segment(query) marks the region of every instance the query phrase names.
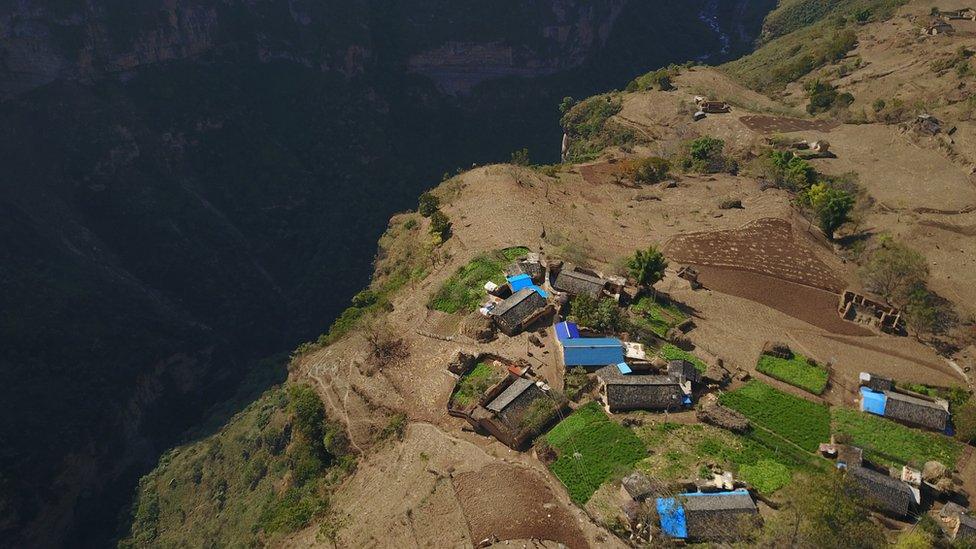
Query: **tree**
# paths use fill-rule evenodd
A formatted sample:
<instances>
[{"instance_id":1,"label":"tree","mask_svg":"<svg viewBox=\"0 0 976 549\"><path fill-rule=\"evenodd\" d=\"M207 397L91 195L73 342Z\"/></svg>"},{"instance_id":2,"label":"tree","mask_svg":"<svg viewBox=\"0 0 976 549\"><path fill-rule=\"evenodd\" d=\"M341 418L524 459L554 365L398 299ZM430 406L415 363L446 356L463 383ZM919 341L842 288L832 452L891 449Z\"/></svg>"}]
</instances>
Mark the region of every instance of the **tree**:
<instances>
[{"instance_id":1,"label":"tree","mask_svg":"<svg viewBox=\"0 0 976 549\"><path fill-rule=\"evenodd\" d=\"M703 173L715 173L726 169L728 164L723 154L724 144L723 140L705 136L685 143L684 147L685 151L681 163L682 169Z\"/></svg>"},{"instance_id":2,"label":"tree","mask_svg":"<svg viewBox=\"0 0 976 549\"><path fill-rule=\"evenodd\" d=\"M523 148L513 152L511 155L511 163L515 165L522 166L527 166L531 164L530 159L529 152L527 148Z\"/></svg>"},{"instance_id":3,"label":"tree","mask_svg":"<svg viewBox=\"0 0 976 549\"><path fill-rule=\"evenodd\" d=\"M567 96L562 99L559 106L559 110L560 114L565 114L577 104L577 102L572 96Z\"/></svg>"},{"instance_id":4,"label":"tree","mask_svg":"<svg viewBox=\"0 0 976 549\"><path fill-rule=\"evenodd\" d=\"M849 220L849 215L855 204L855 197L846 191L835 188L826 183L819 183L810 187L804 194L802 198L812 209L817 219L818 225L829 239L833 239L834 233L837 229Z\"/></svg>"},{"instance_id":5,"label":"tree","mask_svg":"<svg viewBox=\"0 0 976 549\"><path fill-rule=\"evenodd\" d=\"M880 239L880 245L874 250L860 272L862 280L868 288L884 297L891 304L905 305L913 289L926 286L929 271L925 257L920 253L887 237Z\"/></svg>"},{"instance_id":6,"label":"tree","mask_svg":"<svg viewBox=\"0 0 976 549\"><path fill-rule=\"evenodd\" d=\"M429 217L434 214L434 212L438 211L440 204L439 199L428 191L424 191L419 198L419 205L418 210L421 215L425 217Z\"/></svg>"},{"instance_id":7,"label":"tree","mask_svg":"<svg viewBox=\"0 0 976 549\"><path fill-rule=\"evenodd\" d=\"M670 164L666 159L658 157L649 157L637 160L633 163L629 170L630 175L637 183L646 184L659 183L669 176Z\"/></svg>"},{"instance_id":8,"label":"tree","mask_svg":"<svg viewBox=\"0 0 976 549\"><path fill-rule=\"evenodd\" d=\"M442 240L446 240L450 234L451 226L450 220L444 213L437 209L430 217L431 224L430 225L430 232L435 235L440 237Z\"/></svg>"},{"instance_id":9,"label":"tree","mask_svg":"<svg viewBox=\"0 0 976 549\"><path fill-rule=\"evenodd\" d=\"M828 470L822 474L809 474L795 477L793 483L783 489L782 499L786 503L779 513L768 520L757 545L764 548L792 547L797 548L861 548L865 549L884 546L885 540L882 529L871 521L868 513L858 498L854 496L841 473L835 470Z\"/></svg>"},{"instance_id":10,"label":"tree","mask_svg":"<svg viewBox=\"0 0 976 549\"><path fill-rule=\"evenodd\" d=\"M626 265L630 276L634 278L636 282L639 286L652 286L663 279L668 263L664 256L656 247L652 245L646 250L637 250L634 255L629 258Z\"/></svg>"},{"instance_id":11,"label":"tree","mask_svg":"<svg viewBox=\"0 0 976 549\"><path fill-rule=\"evenodd\" d=\"M609 299L597 299L587 294L580 294L570 301L571 318L580 325L602 332L613 332L619 329L621 321L619 307L615 302Z\"/></svg>"},{"instance_id":12,"label":"tree","mask_svg":"<svg viewBox=\"0 0 976 549\"><path fill-rule=\"evenodd\" d=\"M956 430L955 434L956 438L966 443L971 443L976 442L976 397L971 396L967 401L953 409L953 423Z\"/></svg>"}]
</instances>

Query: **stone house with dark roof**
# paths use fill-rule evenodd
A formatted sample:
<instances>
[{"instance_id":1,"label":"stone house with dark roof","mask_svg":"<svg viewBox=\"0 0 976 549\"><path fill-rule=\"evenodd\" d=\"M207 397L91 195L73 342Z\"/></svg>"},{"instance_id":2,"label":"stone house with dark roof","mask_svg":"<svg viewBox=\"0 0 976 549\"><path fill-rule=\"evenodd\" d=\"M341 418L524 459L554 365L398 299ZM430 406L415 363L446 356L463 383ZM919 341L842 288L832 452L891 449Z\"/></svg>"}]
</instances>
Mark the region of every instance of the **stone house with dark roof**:
<instances>
[{"instance_id":1,"label":"stone house with dark roof","mask_svg":"<svg viewBox=\"0 0 976 549\"><path fill-rule=\"evenodd\" d=\"M574 296L584 294L597 298L601 296L606 285L607 281L597 276L579 271L570 265L565 265L553 282L553 287L557 290Z\"/></svg>"},{"instance_id":2,"label":"stone house with dark roof","mask_svg":"<svg viewBox=\"0 0 976 549\"><path fill-rule=\"evenodd\" d=\"M887 397L884 416L909 425L926 428L944 433L947 428L950 416L947 402L943 400L934 401L894 391L885 391Z\"/></svg>"},{"instance_id":3,"label":"stone house with dark roof","mask_svg":"<svg viewBox=\"0 0 976 549\"><path fill-rule=\"evenodd\" d=\"M669 361L667 371L668 375L672 376L680 380L686 380L699 385L702 381L701 372L689 361L681 359Z\"/></svg>"},{"instance_id":4,"label":"stone house with dark roof","mask_svg":"<svg viewBox=\"0 0 976 549\"><path fill-rule=\"evenodd\" d=\"M518 450L524 449L537 435L554 422L567 407L567 402L561 395L545 391L537 382L527 378L511 376L506 384L502 385L486 398L483 405L479 406L465 418L476 430L487 432L509 447Z\"/></svg>"},{"instance_id":5,"label":"stone house with dark roof","mask_svg":"<svg viewBox=\"0 0 976 549\"><path fill-rule=\"evenodd\" d=\"M657 498L657 507L663 533L669 537L694 541L730 541L742 538L762 522L756 505L748 491L741 489L730 492L681 494L673 498Z\"/></svg>"},{"instance_id":6,"label":"stone house with dark roof","mask_svg":"<svg viewBox=\"0 0 976 549\"><path fill-rule=\"evenodd\" d=\"M533 322L546 313L547 307L547 300L533 288L523 288L497 305L491 310L490 315L500 330L507 335L513 336L518 334Z\"/></svg>"},{"instance_id":7,"label":"stone house with dark roof","mask_svg":"<svg viewBox=\"0 0 976 549\"><path fill-rule=\"evenodd\" d=\"M609 413L615 413L636 410L667 411L682 409L688 402L688 396L677 378L669 375L622 374L616 365L611 365L597 371L597 376L600 382L600 390L603 395L606 408Z\"/></svg>"},{"instance_id":8,"label":"stone house with dark roof","mask_svg":"<svg viewBox=\"0 0 976 549\"><path fill-rule=\"evenodd\" d=\"M905 482L864 467L848 467L846 475L851 487L856 495L860 496L867 504L877 510L898 518L909 516L920 503L920 493Z\"/></svg>"}]
</instances>

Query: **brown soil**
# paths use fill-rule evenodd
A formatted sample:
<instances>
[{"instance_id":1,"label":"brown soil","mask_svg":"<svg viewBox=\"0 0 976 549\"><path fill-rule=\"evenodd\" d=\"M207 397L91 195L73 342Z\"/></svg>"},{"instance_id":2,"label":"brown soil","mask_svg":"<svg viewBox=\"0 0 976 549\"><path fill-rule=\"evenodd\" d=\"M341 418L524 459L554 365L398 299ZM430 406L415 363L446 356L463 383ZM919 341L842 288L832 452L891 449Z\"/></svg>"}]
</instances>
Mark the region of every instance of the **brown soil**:
<instances>
[{"instance_id":1,"label":"brown soil","mask_svg":"<svg viewBox=\"0 0 976 549\"><path fill-rule=\"evenodd\" d=\"M859 336L874 335L872 331L842 319L837 312L839 296L835 293L761 274L736 269L708 266L699 266L699 281L708 289L752 300L835 334Z\"/></svg>"},{"instance_id":2,"label":"brown soil","mask_svg":"<svg viewBox=\"0 0 976 549\"><path fill-rule=\"evenodd\" d=\"M792 225L786 220L766 217L734 230L703 232L680 235L670 240L666 246L668 255L678 262L719 267L762 274L773 278L836 292L843 290L844 284L820 259L794 238ZM736 283L743 282L745 278L740 278ZM730 283L722 286L730 288Z\"/></svg>"},{"instance_id":3,"label":"brown soil","mask_svg":"<svg viewBox=\"0 0 976 549\"><path fill-rule=\"evenodd\" d=\"M841 124L833 121L801 119L764 115L746 115L738 119L751 130L763 134L786 133L790 132L809 131L828 132Z\"/></svg>"},{"instance_id":4,"label":"brown soil","mask_svg":"<svg viewBox=\"0 0 976 549\"><path fill-rule=\"evenodd\" d=\"M487 539L509 540L516 539L543 539L557 541L571 548L589 547L586 539L577 525L575 518L560 505L546 483L537 472L507 464L496 464L484 468L479 471L457 475L454 479L458 499L468 521L471 538L475 543Z\"/></svg>"},{"instance_id":5,"label":"brown soil","mask_svg":"<svg viewBox=\"0 0 976 549\"><path fill-rule=\"evenodd\" d=\"M602 184L608 181L616 181L622 179L625 173L629 162L625 161L614 161L612 162L601 162L578 166L579 172L585 182L592 184Z\"/></svg>"}]
</instances>

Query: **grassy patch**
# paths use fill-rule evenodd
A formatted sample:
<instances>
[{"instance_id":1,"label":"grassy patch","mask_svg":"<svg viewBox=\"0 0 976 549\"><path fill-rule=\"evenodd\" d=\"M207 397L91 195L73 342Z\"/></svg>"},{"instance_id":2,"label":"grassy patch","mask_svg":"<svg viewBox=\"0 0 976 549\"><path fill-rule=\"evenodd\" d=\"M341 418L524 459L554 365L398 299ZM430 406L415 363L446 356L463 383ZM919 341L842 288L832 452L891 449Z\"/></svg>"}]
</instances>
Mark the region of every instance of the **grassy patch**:
<instances>
[{"instance_id":1,"label":"grassy patch","mask_svg":"<svg viewBox=\"0 0 976 549\"><path fill-rule=\"evenodd\" d=\"M790 482L793 471L808 468L813 458L772 435L767 435L776 441L769 447L751 433L739 435L708 425L701 424L689 425L666 423L636 427L635 432L648 448L651 455L637 464L637 468L655 478L671 480L690 479L700 474L697 470L704 464L717 462L727 469L735 471L764 494L771 494Z\"/></svg>"},{"instance_id":2,"label":"grassy patch","mask_svg":"<svg viewBox=\"0 0 976 549\"><path fill-rule=\"evenodd\" d=\"M871 461L886 465L903 465L911 462L919 466L930 460L940 461L948 467L953 468L963 447L961 443L943 435L917 430L883 418L851 409L833 408L832 415L834 433L850 435L852 444L862 447Z\"/></svg>"},{"instance_id":3,"label":"grassy patch","mask_svg":"<svg viewBox=\"0 0 976 549\"><path fill-rule=\"evenodd\" d=\"M819 404L779 391L768 385L757 381L752 381L739 389L722 395L719 402L744 414L757 425L768 430L810 452L816 451L819 443L828 441L830 432L830 414L827 406Z\"/></svg>"},{"instance_id":4,"label":"grassy patch","mask_svg":"<svg viewBox=\"0 0 976 549\"><path fill-rule=\"evenodd\" d=\"M473 369L461 378L458 389L453 398L455 404L462 407L467 406L474 402L483 395L486 390L503 379L504 374L496 371L490 366L484 363L478 363Z\"/></svg>"},{"instance_id":5,"label":"grassy patch","mask_svg":"<svg viewBox=\"0 0 976 549\"><path fill-rule=\"evenodd\" d=\"M480 304L484 296L484 283L490 281L500 284L505 283L504 269L507 264L515 259L528 253L528 249L523 247L514 247L503 250L479 255L452 275L430 299L428 303L429 308L449 313L468 312L475 310Z\"/></svg>"},{"instance_id":6,"label":"grassy patch","mask_svg":"<svg viewBox=\"0 0 976 549\"><path fill-rule=\"evenodd\" d=\"M585 503L599 486L616 475L625 473L638 461L646 456L644 445L632 431L612 421L595 402L580 408L553 428L546 436L547 442L558 452L558 457L549 467L566 487L573 501L579 504Z\"/></svg>"},{"instance_id":7,"label":"grassy patch","mask_svg":"<svg viewBox=\"0 0 976 549\"><path fill-rule=\"evenodd\" d=\"M662 338L664 338L669 330L688 318L674 303L662 303L650 297L644 297L631 306L630 310L634 315L630 320L637 328L650 331Z\"/></svg>"},{"instance_id":8,"label":"grassy patch","mask_svg":"<svg viewBox=\"0 0 976 549\"><path fill-rule=\"evenodd\" d=\"M776 379L800 388L818 396L823 393L827 386L829 374L824 368L810 363L803 355L796 354L789 360L764 354L760 356L757 366L757 370Z\"/></svg>"},{"instance_id":9,"label":"grassy patch","mask_svg":"<svg viewBox=\"0 0 976 549\"><path fill-rule=\"evenodd\" d=\"M660 356L666 360L685 360L692 363L696 369L703 373L707 370L707 365L700 359L691 353L685 351L672 344L668 343L663 345L659 353Z\"/></svg>"}]
</instances>

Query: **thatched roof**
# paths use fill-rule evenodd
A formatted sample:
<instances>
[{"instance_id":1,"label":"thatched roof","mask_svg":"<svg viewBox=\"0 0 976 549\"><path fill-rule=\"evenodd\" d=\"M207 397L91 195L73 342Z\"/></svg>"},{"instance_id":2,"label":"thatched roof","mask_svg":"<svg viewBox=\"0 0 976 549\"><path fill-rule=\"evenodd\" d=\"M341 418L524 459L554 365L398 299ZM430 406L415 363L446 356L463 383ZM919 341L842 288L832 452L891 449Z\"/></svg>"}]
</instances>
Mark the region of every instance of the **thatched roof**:
<instances>
[{"instance_id":1,"label":"thatched roof","mask_svg":"<svg viewBox=\"0 0 976 549\"><path fill-rule=\"evenodd\" d=\"M897 517L903 517L909 515L916 503L915 494L909 485L902 481L864 467L848 467L847 472L847 477L855 491L868 505Z\"/></svg>"},{"instance_id":2,"label":"thatched roof","mask_svg":"<svg viewBox=\"0 0 976 549\"><path fill-rule=\"evenodd\" d=\"M887 398L885 408L884 416L893 419L909 424L939 431L945 431L949 420L949 414L947 407L932 401L898 392L886 391L885 394Z\"/></svg>"}]
</instances>

